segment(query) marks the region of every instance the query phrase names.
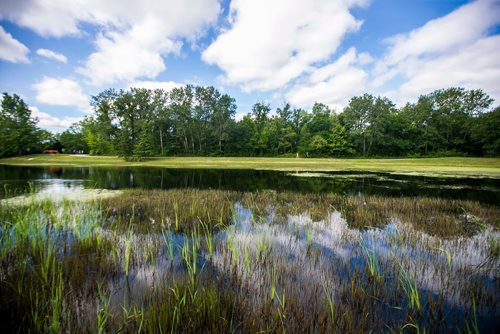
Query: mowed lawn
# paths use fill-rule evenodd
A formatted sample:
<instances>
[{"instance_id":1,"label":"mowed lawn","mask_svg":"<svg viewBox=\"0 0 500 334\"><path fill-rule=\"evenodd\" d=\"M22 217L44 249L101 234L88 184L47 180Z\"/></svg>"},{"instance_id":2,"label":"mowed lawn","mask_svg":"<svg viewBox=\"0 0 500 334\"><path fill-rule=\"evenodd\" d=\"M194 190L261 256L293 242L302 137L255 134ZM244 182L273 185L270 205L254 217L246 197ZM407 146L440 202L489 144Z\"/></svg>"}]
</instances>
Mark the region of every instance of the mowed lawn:
<instances>
[{"instance_id":1,"label":"mowed lawn","mask_svg":"<svg viewBox=\"0 0 500 334\"><path fill-rule=\"evenodd\" d=\"M214 157L171 157L151 158L138 162L130 162L115 156L95 156L59 154L55 155L34 155L0 159L0 165L37 166L96 166L117 167L134 166L176 168L235 169L258 169L292 171L340 171L345 170L391 172L405 174L439 175L446 176L471 176L500 178L500 158L467 158L463 157L441 158L395 159L352 159L288 158L246 157L242 158Z\"/></svg>"}]
</instances>

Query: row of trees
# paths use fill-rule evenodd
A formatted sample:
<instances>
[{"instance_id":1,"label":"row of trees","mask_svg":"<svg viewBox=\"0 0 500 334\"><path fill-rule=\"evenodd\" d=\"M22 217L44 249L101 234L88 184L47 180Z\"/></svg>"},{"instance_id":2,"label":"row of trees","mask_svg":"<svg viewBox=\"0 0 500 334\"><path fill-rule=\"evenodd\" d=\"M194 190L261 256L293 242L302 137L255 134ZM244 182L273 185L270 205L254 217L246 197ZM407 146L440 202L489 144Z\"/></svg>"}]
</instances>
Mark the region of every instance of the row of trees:
<instances>
[{"instance_id":1,"label":"row of trees","mask_svg":"<svg viewBox=\"0 0 500 334\"><path fill-rule=\"evenodd\" d=\"M189 85L166 92L162 90L132 89L125 91L107 90L94 97L92 102L96 115L88 118L79 125L92 154L117 154L122 156L193 155L273 156L300 153L307 156L397 156L443 154L500 155L500 110L488 111L494 100L481 90L468 90L461 88L449 88L421 96L416 103L409 103L399 109L387 98L367 94L353 97L342 111L338 113L321 103L316 103L310 112L285 104L272 114L268 104L259 102L254 105L251 112L238 121L234 119L236 108L235 100L226 94L222 94L213 87L194 87Z\"/></svg>"},{"instance_id":2,"label":"row of trees","mask_svg":"<svg viewBox=\"0 0 500 334\"><path fill-rule=\"evenodd\" d=\"M134 157L177 155L273 156L282 155L295 155L297 151L303 156L373 156L500 155L500 107L491 110L493 99L481 90L467 90L463 88L453 88L437 90L399 108L388 98L366 94L352 98L343 110L336 111L321 103L315 103L310 111L292 107L288 102L273 112L267 103L258 102L252 107L252 111L239 120L235 120L236 106L234 99L212 87L191 86L187 85L170 91L141 89L117 90L109 89L91 98L95 113L56 137L51 143L68 151L81 150L98 155L118 155L129 158ZM9 152L2 151L2 156L31 152L35 149L18 140ZM20 98L4 95L1 122L14 108L8 106L12 98L27 109ZM28 114L28 122L33 129L37 129ZM13 141L21 135L12 133Z\"/></svg>"}]
</instances>

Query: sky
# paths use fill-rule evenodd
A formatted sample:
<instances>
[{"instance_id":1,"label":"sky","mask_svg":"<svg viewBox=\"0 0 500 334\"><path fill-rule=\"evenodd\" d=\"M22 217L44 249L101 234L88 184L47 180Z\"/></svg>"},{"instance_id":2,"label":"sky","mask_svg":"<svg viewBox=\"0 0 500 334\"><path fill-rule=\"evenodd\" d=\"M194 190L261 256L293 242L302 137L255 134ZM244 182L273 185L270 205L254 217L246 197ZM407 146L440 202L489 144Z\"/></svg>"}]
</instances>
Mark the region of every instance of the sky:
<instances>
[{"instance_id":1,"label":"sky","mask_svg":"<svg viewBox=\"0 0 500 334\"><path fill-rule=\"evenodd\" d=\"M0 91L20 95L30 107L40 127L59 133L91 112L90 97L108 88L126 89L130 87L163 88L167 90L186 84L213 86L235 98L238 106L237 119L248 113L255 102L267 102L274 109L288 102L297 107L308 109L316 102L325 103L338 112L346 105L351 97L368 93L387 97L400 106L437 89L460 86L469 89L482 89L495 99L495 106L500 104L500 0L453 1L448 0L136 0L0 0Z\"/></svg>"}]
</instances>

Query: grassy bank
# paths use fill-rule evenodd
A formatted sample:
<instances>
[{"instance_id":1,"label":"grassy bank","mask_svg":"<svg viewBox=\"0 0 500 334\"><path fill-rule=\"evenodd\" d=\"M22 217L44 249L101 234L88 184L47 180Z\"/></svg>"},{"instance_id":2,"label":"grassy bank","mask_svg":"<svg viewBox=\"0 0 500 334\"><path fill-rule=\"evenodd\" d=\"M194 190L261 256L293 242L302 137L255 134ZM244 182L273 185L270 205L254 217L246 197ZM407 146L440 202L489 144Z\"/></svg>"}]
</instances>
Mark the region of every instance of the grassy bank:
<instances>
[{"instance_id":1,"label":"grassy bank","mask_svg":"<svg viewBox=\"0 0 500 334\"><path fill-rule=\"evenodd\" d=\"M229 169L260 169L294 171L337 171L341 170L389 172L401 174L413 174L446 176L500 177L500 158L470 158L464 157L442 158L398 159L339 159L251 158L203 157L180 157L152 158L139 162L129 162L114 156L103 156L61 155L37 155L0 159L0 165L35 166L112 166L117 167L134 166L176 168Z\"/></svg>"}]
</instances>

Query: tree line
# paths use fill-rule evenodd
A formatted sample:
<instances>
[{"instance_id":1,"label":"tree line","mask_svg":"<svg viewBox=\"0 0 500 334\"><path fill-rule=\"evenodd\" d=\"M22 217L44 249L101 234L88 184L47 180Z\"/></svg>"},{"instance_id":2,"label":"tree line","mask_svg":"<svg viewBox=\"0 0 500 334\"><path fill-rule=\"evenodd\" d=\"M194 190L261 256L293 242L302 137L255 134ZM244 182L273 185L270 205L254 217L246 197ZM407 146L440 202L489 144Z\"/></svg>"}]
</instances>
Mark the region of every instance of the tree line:
<instances>
[{"instance_id":1,"label":"tree line","mask_svg":"<svg viewBox=\"0 0 500 334\"><path fill-rule=\"evenodd\" d=\"M389 98L368 94L352 97L344 110L334 110L321 103L315 103L310 111L294 107L286 102L273 112L268 103L258 102L253 105L252 110L239 120L235 120L236 100L212 87L186 85L169 91L134 88L123 90L108 89L93 97L91 103L95 113L67 130L51 137L35 127L35 120L29 119L29 109L17 95L3 94L1 124L25 124L3 128L11 132L8 138L17 145L9 146L2 135L2 156L33 152L39 147L64 148L69 152L76 150L96 155L118 155L130 159L157 156L189 155L194 156L294 156L298 153L303 157L404 157L460 155L481 156L500 156L500 106L492 109L493 99L480 89L449 88L437 90L399 108ZM28 142L14 139L23 137L19 131L24 128L32 134ZM20 119L15 113L23 109Z\"/></svg>"}]
</instances>

